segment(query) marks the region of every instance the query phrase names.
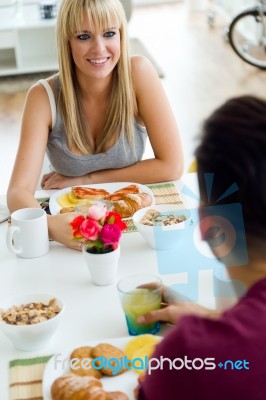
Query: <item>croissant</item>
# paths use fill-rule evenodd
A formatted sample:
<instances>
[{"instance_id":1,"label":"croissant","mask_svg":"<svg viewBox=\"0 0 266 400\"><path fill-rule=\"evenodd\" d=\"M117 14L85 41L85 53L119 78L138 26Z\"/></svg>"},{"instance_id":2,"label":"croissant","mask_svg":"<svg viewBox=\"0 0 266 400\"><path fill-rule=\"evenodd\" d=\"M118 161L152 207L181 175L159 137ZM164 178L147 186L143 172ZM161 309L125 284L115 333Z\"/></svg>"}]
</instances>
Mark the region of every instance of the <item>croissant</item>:
<instances>
[{"instance_id":1,"label":"croissant","mask_svg":"<svg viewBox=\"0 0 266 400\"><path fill-rule=\"evenodd\" d=\"M98 379L86 376L84 377L72 374L67 374L69 375L62 376L56 379L53 383L51 389L51 396L52 400L128 400L128 396L122 392L106 392L102 387L102 383Z\"/></svg>"},{"instance_id":2,"label":"croissant","mask_svg":"<svg viewBox=\"0 0 266 400\"><path fill-rule=\"evenodd\" d=\"M136 185L132 184L132 185L127 186L120 189L109 195L106 199L112 201L121 200L125 195L130 194L135 194L140 193L142 192L140 188Z\"/></svg>"},{"instance_id":3,"label":"croissant","mask_svg":"<svg viewBox=\"0 0 266 400\"><path fill-rule=\"evenodd\" d=\"M129 400L127 395L125 393L118 391L114 391L116 392L107 392L106 395L107 395L106 400Z\"/></svg>"},{"instance_id":4,"label":"croissant","mask_svg":"<svg viewBox=\"0 0 266 400\"><path fill-rule=\"evenodd\" d=\"M104 189L91 188L87 187L81 187L75 186L77 187L72 187L72 191L74 195L77 199L90 199L94 200L101 199L105 199L109 194L109 192Z\"/></svg>"},{"instance_id":5,"label":"croissant","mask_svg":"<svg viewBox=\"0 0 266 400\"><path fill-rule=\"evenodd\" d=\"M152 204L152 200L149 194L145 193L139 193L137 194L127 194L125 195L120 199L112 202L114 209L115 212L119 213L122 217L123 218L127 218L132 216L135 212L144 207L146 207Z\"/></svg>"}]
</instances>

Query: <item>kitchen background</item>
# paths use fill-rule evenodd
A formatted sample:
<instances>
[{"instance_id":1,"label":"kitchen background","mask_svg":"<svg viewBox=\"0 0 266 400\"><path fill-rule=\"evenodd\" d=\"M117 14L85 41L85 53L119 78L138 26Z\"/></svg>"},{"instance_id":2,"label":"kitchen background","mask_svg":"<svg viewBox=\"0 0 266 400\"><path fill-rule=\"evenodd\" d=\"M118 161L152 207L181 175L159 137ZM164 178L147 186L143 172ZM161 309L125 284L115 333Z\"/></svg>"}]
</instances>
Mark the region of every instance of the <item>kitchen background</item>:
<instances>
[{"instance_id":1,"label":"kitchen background","mask_svg":"<svg viewBox=\"0 0 266 400\"><path fill-rule=\"evenodd\" d=\"M265 98L266 72L248 65L237 57L224 37L224 33L233 14L241 9L249 1L243 0L217 0L213 1L201 0L165 1L134 0L132 4L132 13L128 25L129 34L131 38L138 38L162 70L164 75L161 81L165 89L174 112L179 126L185 153L185 169L187 170L193 158L193 152L197 142L196 138L202 122L214 108L230 97L242 94L254 94ZM18 144L21 119L26 90L9 92L1 91L1 83L6 77L0 77L0 194L6 192ZM215 16L213 28L209 26L208 19L210 12ZM2 5L9 0L0 0L0 16L7 7ZM8 21L0 18L0 40L3 27ZM145 154L145 158L151 156L151 150L148 145ZM3 65L3 61L0 56L0 71ZM16 79L11 75L8 79ZM5 40L10 40L10 34ZM12 20L13 26L16 21Z\"/></svg>"}]
</instances>

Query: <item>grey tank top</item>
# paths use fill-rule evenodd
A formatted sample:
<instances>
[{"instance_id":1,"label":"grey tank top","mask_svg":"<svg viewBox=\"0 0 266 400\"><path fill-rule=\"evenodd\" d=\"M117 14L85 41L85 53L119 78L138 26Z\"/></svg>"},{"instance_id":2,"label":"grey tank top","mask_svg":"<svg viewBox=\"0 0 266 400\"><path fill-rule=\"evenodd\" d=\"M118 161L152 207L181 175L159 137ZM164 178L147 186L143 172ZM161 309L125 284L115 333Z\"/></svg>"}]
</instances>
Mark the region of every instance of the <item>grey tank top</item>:
<instances>
[{"instance_id":1,"label":"grey tank top","mask_svg":"<svg viewBox=\"0 0 266 400\"><path fill-rule=\"evenodd\" d=\"M67 145L65 129L60 113L56 109L56 104L54 96L50 86L46 80L39 81L45 88L49 98L52 114L52 129L49 134L47 146L47 155L53 169L59 173L66 176L81 176L96 171L108 169L116 169L126 167L134 164L142 159L145 148L147 137L147 133L146 128L141 126L134 119L134 133L135 147L133 150L127 138L120 134L116 143L104 153L85 155L76 155L69 151ZM55 97L57 97L59 86L59 80L57 76L55 78L55 88L56 92Z\"/></svg>"}]
</instances>

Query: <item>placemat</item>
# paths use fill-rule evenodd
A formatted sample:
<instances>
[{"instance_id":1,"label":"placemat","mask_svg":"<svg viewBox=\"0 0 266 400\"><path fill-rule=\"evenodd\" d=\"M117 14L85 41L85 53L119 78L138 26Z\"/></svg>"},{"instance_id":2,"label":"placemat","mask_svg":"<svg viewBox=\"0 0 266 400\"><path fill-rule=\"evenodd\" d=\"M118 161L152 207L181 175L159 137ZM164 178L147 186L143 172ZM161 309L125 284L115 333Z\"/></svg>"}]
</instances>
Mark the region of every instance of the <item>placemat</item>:
<instances>
[{"instance_id":1,"label":"placemat","mask_svg":"<svg viewBox=\"0 0 266 400\"><path fill-rule=\"evenodd\" d=\"M42 379L45 366L48 361L52 356L48 354L47 356L37 357L26 359L18 359L10 361L9 366L9 380L10 396L10 400L42 400Z\"/></svg>"},{"instance_id":2,"label":"placemat","mask_svg":"<svg viewBox=\"0 0 266 400\"><path fill-rule=\"evenodd\" d=\"M150 188L154 195L155 199L155 203L156 205L161 204L168 204L183 205L183 201L181 200L180 195L177 190L174 183L160 183L158 184L146 185ZM128 219L130 220L125 221L127 225L127 230L124 231L124 233L128 233L137 231L137 229L134 225L132 219Z\"/></svg>"}]
</instances>

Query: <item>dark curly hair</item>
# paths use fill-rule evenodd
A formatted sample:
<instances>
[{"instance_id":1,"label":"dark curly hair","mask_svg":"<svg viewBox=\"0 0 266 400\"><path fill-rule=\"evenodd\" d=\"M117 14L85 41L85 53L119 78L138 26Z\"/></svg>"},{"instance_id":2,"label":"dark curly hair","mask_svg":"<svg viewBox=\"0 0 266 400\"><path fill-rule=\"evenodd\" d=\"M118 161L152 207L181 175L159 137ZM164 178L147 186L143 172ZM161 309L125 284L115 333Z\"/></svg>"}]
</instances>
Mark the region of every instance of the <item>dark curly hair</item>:
<instances>
[{"instance_id":1,"label":"dark curly hair","mask_svg":"<svg viewBox=\"0 0 266 400\"><path fill-rule=\"evenodd\" d=\"M201 198L206 201L204 173L214 173L214 179L210 203L214 205L216 200L235 182L240 189L223 200L219 204L227 204L238 202L242 204L246 234L266 239L266 101L253 96L241 96L229 100L212 113L208 119L203 123L201 141L195 152L198 166L198 175Z\"/></svg>"}]
</instances>

